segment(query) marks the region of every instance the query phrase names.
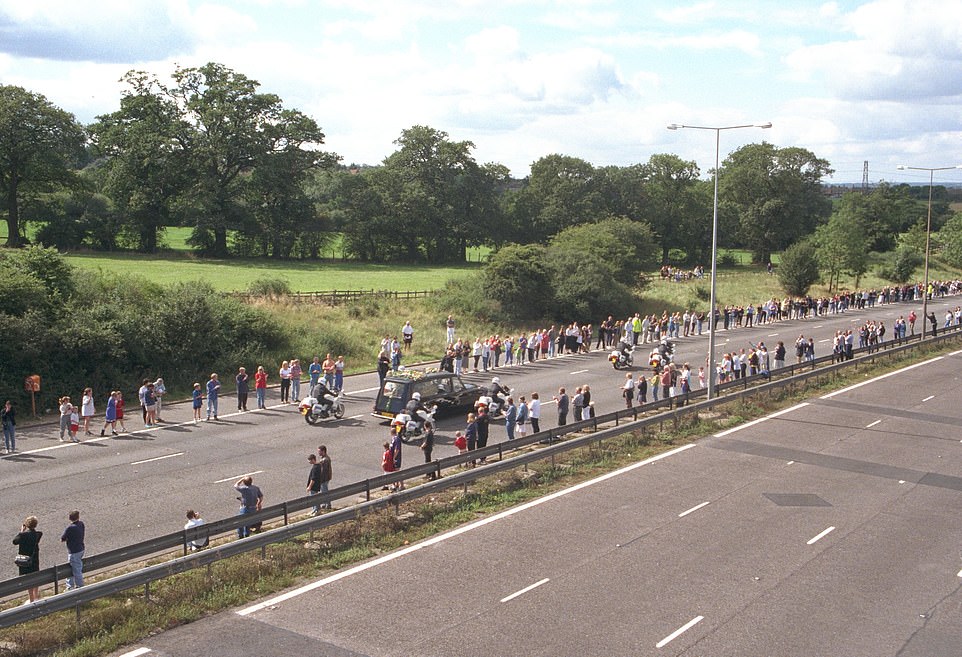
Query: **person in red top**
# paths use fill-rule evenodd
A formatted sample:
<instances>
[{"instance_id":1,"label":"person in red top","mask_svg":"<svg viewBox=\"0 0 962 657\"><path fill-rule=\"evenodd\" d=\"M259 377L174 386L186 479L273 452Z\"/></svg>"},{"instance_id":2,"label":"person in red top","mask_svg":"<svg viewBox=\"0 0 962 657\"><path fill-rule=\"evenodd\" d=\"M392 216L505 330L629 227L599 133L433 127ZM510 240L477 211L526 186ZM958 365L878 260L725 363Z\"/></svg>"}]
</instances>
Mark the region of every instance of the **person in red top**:
<instances>
[{"instance_id":1,"label":"person in red top","mask_svg":"<svg viewBox=\"0 0 962 657\"><path fill-rule=\"evenodd\" d=\"M257 372L255 374L255 390L258 409L266 409L265 402L267 383L267 374L263 366L258 366Z\"/></svg>"}]
</instances>

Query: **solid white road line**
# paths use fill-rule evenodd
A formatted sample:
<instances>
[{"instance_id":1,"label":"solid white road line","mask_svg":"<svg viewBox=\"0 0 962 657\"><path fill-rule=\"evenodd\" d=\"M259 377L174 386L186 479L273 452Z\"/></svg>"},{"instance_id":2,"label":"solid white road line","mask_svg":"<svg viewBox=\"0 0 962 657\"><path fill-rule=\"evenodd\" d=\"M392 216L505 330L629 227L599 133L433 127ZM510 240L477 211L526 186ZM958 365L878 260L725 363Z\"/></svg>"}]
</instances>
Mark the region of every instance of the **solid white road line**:
<instances>
[{"instance_id":1,"label":"solid white road line","mask_svg":"<svg viewBox=\"0 0 962 657\"><path fill-rule=\"evenodd\" d=\"M589 371L588 369L584 369L580 370L568 373L571 375L575 375L585 373Z\"/></svg>"},{"instance_id":2,"label":"solid white road line","mask_svg":"<svg viewBox=\"0 0 962 657\"><path fill-rule=\"evenodd\" d=\"M694 618L683 626L679 628L656 644L656 648L662 648L676 638L701 621L704 617L699 615Z\"/></svg>"},{"instance_id":3,"label":"solid white road line","mask_svg":"<svg viewBox=\"0 0 962 657\"><path fill-rule=\"evenodd\" d=\"M934 358L905 367L853 385L847 387L822 396L821 399L828 399L840 394L842 394L858 388L884 379L889 377L894 376L918 367L922 367L941 360L944 356L939 356Z\"/></svg>"},{"instance_id":4,"label":"solid white road line","mask_svg":"<svg viewBox=\"0 0 962 657\"><path fill-rule=\"evenodd\" d=\"M360 418L365 417L365 414L360 414L352 416L351 416L345 419L351 419L351 420Z\"/></svg>"},{"instance_id":5,"label":"solid white road line","mask_svg":"<svg viewBox=\"0 0 962 657\"><path fill-rule=\"evenodd\" d=\"M255 471L247 473L230 477L212 482L215 483L223 483L231 481L236 481L244 477L251 476L265 472L263 471Z\"/></svg>"},{"instance_id":6,"label":"solid white road line","mask_svg":"<svg viewBox=\"0 0 962 657\"><path fill-rule=\"evenodd\" d=\"M700 509L711 503L707 501L695 506L677 515L679 518L683 517Z\"/></svg>"},{"instance_id":7,"label":"solid white road line","mask_svg":"<svg viewBox=\"0 0 962 657\"><path fill-rule=\"evenodd\" d=\"M812 545L831 532L836 528L831 526L820 533L808 541L807 540L807 545Z\"/></svg>"},{"instance_id":8,"label":"solid white road line","mask_svg":"<svg viewBox=\"0 0 962 657\"><path fill-rule=\"evenodd\" d=\"M877 425L881 423L881 420L876 420L865 427L866 429Z\"/></svg>"},{"instance_id":9,"label":"solid white road line","mask_svg":"<svg viewBox=\"0 0 962 657\"><path fill-rule=\"evenodd\" d=\"M768 337L776 337L780 334L778 333L771 333L773 334L768 334L767 338Z\"/></svg>"},{"instance_id":10,"label":"solid white road line","mask_svg":"<svg viewBox=\"0 0 962 657\"><path fill-rule=\"evenodd\" d=\"M935 396L936 395L931 395L927 397L923 399L922 398L922 402L925 402L930 400L934 398Z\"/></svg>"},{"instance_id":11,"label":"solid white road line","mask_svg":"<svg viewBox=\"0 0 962 657\"><path fill-rule=\"evenodd\" d=\"M725 436L735 432L758 424L765 421L794 411L809 405L807 402L803 402L794 406L778 411L770 415L752 421L714 435L717 438Z\"/></svg>"},{"instance_id":12,"label":"solid white road line","mask_svg":"<svg viewBox=\"0 0 962 657\"><path fill-rule=\"evenodd\" d=\"M118 657L139 657L146 654L153 652L148 648L142 647L129 652L123 654Z\"/></svg>"},{"instance_id":13,"label":"solid white road line","mask_svg":"<svg viewBox=\"0 0 962 657\"><path fill-rule=\"evenodd\" d=\"M959 351L952 352L947 355L949 356L955 356L961 354L962 354L962 350L957 350Z\"/></svg>"},{"instance_id":14,"label":"solid white road line","mask_svg":"<svg viewBox=\"0 0 962 657\"><path fill-rule=\"evenodd\" d=\"M690 443L642 461L540 498L468 524L450 531L350 568L236 612L238 615L245 616L280 603L311 591L425 548L442 542L546 503L588 487L603 482L641 467L673 456L696 446L696 443Z\"/></svg>"},{"instance_id":15,"label":"solid white road line","mask_svg":"<svg viewBox=\"0 0 962 657\"><path fill-rule=\"evenodd\" d=\"M185 454L185 452L179 452L172 454L156 457L135 462L131 462L131 465L137 465L166 459L175 457L180 456Z\"/></svg>"},{"instance_id":16,"label":"solid white road line","mask_svg":"<svg viewBox=\"0 0 962 657\"><path fill-rule=\"evenodd\" d=\"M541 580L510 595L505 597L500 600L501 603L505 603L550 581L548 577Z\"/></svg>"}]
</instances>

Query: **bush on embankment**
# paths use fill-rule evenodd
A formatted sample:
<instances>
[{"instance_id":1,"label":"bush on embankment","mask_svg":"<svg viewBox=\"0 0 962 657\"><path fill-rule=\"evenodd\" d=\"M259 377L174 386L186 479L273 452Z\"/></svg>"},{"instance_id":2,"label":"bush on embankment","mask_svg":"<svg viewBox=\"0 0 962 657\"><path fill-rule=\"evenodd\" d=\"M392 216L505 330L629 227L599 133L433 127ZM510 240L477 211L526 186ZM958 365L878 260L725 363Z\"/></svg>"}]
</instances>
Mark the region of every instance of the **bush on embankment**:
<instances>
[{"instance_id":1,"label":"bush on embankment","mask_svg":"<svg viewBox=\"0 0 962 657\"><path fill-rule=\"evenodd\" d=\"M210 286L195 281L164 287L141 278L75 271L53 250L33 247L19 251L0 251L0 393L0 399L11 399L28 409L30 397L23 388L24 376L40 374L42 387L37 399L38 411L56 408L57 397L67 394L77 401L84 387L92 387L101 407L110 389L128 390L128 405L137 404L129 396L144 378L162 377L177 390L186 391L194 380L205 381L213 370L232 376L238 363L251 363L288 350L288 338L264 311L215 293Z\"/></svg>"}]
</instances>

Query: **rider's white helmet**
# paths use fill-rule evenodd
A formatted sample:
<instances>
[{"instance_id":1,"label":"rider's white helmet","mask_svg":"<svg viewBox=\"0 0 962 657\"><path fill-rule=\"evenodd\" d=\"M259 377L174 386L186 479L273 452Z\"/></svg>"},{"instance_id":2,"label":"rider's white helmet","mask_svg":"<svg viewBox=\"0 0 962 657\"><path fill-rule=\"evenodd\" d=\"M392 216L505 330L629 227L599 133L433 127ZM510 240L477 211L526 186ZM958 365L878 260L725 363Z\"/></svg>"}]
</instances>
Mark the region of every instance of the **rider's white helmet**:
<instances>
[{"instance_id":1,"label":"rider's white helmet","mask_svg":"<svg viewBox=\"0 0 962 657\"><path fill-rule=\"evenodd\" d=\"M420 401L421 397L421 394L418 392L414 392L412 396L413 399L419 401Z\"/></svg>"},{"instance_id":2,"label":"rider's white helmet","mask_svg":"<svg viewBox=\"0 0 962 657\"><path fill-rule=\"evenodd\" d=\"M492 384L499 385L500 385L500 381L499 377L494 377L492 380Z\"/></svg>"}]
</instances>

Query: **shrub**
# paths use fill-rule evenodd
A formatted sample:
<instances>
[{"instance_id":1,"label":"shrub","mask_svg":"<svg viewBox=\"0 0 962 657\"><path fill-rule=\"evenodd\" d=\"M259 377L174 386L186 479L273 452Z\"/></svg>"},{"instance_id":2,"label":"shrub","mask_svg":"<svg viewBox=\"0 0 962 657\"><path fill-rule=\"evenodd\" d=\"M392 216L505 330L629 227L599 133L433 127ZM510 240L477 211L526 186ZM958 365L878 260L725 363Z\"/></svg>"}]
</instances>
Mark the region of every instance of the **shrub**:
<instances>
[{"instance_id":1,"label":"shrub","mask_svg":"<svg viewBox=\"0 0 962 657\"><path fill-rule=\"evenodd\" d=\"M250 283L248 287L248 292L254 296L276 298L289 295L291 292L290 285L286 280L278 278L258 278Z\"/></svg>"}]
</instances>

